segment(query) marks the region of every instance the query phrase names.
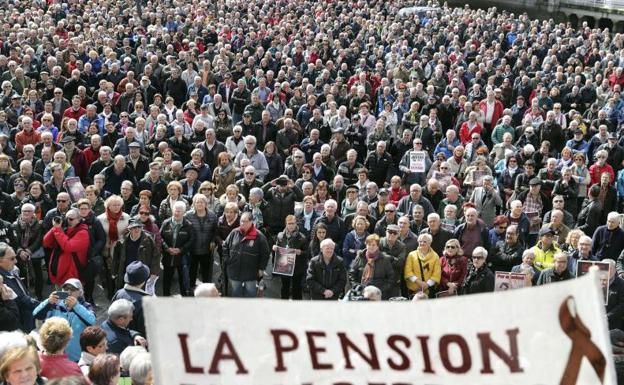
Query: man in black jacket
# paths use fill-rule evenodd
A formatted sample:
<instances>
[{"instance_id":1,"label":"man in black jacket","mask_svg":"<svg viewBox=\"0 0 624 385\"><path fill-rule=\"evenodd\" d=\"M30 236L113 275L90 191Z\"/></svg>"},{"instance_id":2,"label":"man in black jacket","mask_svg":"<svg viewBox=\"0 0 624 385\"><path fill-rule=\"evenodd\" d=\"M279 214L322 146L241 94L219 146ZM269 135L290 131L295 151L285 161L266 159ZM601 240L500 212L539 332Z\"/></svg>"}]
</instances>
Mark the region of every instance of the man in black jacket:
<instances>
[{"instance_id":1,"label":"man in black jacket","mask_svg":"<svg viewBox=\"0 0 624 385\"><path fill-rule=\"evenodd\" d=\"M554 255L554 267L543 270L537 282L537 285L549 284L549 283L562 281L572 279L573 277L570 273L567 267L568 261L568 256L565 252L560 252Z\"/></svg>"},{"instance_id":2,"label":"man in black jacket","mask_svg":"<svg viewBox=\"0 0 624 385\"><path fill-rule=\"evenodd\" d=\"M227 270L228 280L232 287L231 297L255 297L257 292L257 280L263 277L266 266L268 262L269 252L269 247L266 237L257 229L253 223L253 215L249 212L244 212L240 218L240 227L232 230L226 239L223 245L223 259Z\"/></svg>"},{"instance_id":3,"label":"man in black jacket","mask_svg":"<svg viewBox=\"0 0 624 385\"><path fill-rule=\"evenodd\" d=\"M337 300L343 291L347 281L347 273L342 258L333 253L336 245L331 238L326 238L320 243L321 254L312 258L308 266L306 281L310 291L310 297L314 300Z\"/></svg>"},{"instance_id":4,"label":"man in black jacket","mask_svg":"<svg viewBox=\"0 0 624 385\"><path fill-rule=\"evenodd\" d=\"M607 316L610 330L617 329L622 329L624 325L624 280L616 274L616 262L612 259L606 259L602 262L608 262L610 266L608 281L601 277L601 281L604 286L608 285L608 291L607 293L608 299L606 307Z\"/></svg>"},{"instance_id":5,"label":"man in black jacket","mask_svg":"<svg viewBox=\"0 0 624 385\"><path fill-rule=\"evenodd\" d=\"M162 255L163 277L163 295L168 297L171 293L170 289L174 273L177 270L180 293L184 296L188 296L190 285L188 276L189 272L186 263L190 248L194 241L195 236L191 222L184 217L186 210L186 205L184 201L177 201L173 206L173 213L172 217L165 220L161 228L162 246L163 251Z\"/></svg>"}]
</instances>

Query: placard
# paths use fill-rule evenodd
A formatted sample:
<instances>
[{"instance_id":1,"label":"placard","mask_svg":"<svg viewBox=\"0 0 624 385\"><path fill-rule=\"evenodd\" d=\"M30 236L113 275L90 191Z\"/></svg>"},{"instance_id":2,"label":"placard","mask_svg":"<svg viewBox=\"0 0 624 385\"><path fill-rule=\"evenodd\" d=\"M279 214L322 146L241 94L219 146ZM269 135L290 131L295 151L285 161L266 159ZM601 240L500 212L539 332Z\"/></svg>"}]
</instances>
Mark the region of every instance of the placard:
<instances>
[{"instance_id":1,"label":"placard","mask_svg":"<svg viewBox=\"0 0 624 385\"><path fill-rule=\"evenodd\" d=\"M410 151L410 171L413 173L424 173L426 170L426 161L425 159L427 155L425 151Z\"/></svg>"},{"instance_id":2,"label":"placard","mask_svg":"<svg viewBox=\"0 0 624 385\"><path fill-rule=\"evenodd\" d=\"M587 274L592 266L596 266L602 283L602 287L605 305L607 305L608 299L608 288L610 273L610 265L608 262L604 262L587 260L578 260L577 263L576 276L580 277Z\"/></svg>"},{"instance_id":3,"label":"placard","mask_svg":"<svg viewBox=\"0 0 624 385\"><path fill-rule=\"evenodd\" d=\"M79 177L70 177L65 179L64 183L68 193L73 203L75 203L79 200L86 197L85 189L81 182Z\"/></svg>"},{"instance_id":4,"label":"placard","mask_svg":"<svg viewBox=\"0 0 624 385\"><path fill-rule=\"evenodd\" d=\"M445 192L447 187L452 184L452 174L450 173L445 173L437 171L436 170L433 174L433 179L436 179L439 183L439 187L440 191Z\"/></svg>"},{"instance_id":5,"label":"placard","mask_svg":"<svg viewBox=\"0 0 624 385\"><path fill-rule=\"evenodd\" d=\"M286 276L293 276L296 258L297 257L295 249L281 247L277 247L277 249L275 252L275 262L273 268L273 274L285 275Z\"/></svg>"},{"instance_id":6,"label":"placard","mask_svg":"<svg viewBox=\"0 0 624 385\"><path fill-rule=\"evenodd\" d=\"M495 291L503 291L521 288L524 288L526 284L526 273L515 273L500 271L495 271Z\"/></svg>"},{"instance_id":7,"label":"placard","mask_svg":"<svg viewBox=\"0 0 624 385\"><path fill-rule=\"evenodd\" d=\"M307 301L287 301L267 299L191 298L148 297L143 300L155 385L392 385L400 384L473 385L616 385L616 378L605 312L598 275L592 272L578 279L520 290L450 297L438 300L369 302Z\"/></svg>"}]
</instances>

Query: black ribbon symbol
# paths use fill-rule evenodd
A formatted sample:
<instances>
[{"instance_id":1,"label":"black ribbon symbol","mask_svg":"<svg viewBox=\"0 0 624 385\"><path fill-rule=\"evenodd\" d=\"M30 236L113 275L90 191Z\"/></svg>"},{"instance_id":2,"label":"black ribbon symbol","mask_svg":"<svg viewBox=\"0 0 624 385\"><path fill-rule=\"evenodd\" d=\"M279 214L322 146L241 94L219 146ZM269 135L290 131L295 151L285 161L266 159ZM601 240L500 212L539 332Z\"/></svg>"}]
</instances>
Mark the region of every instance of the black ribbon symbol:
<instances>
[{"instance_id":1,"label":"black ribbon symbol","mask_svg":"<svg viewBox=\"0 0 624 385\"><path fill-rule=\"evenodd\" d=\"M575 311L575 301L572 296L568 296L563 302L560 307L559 314L559 319L561 327L564 332L572 341L572 346L566 367L559 385L576 385L582 361L585 356L588 360L602 383L604 380L606 361L605 357L599 348L591 341L591 333L578 315L572 315L570 308L571 305Z\"/></svg>"}]
</instances>

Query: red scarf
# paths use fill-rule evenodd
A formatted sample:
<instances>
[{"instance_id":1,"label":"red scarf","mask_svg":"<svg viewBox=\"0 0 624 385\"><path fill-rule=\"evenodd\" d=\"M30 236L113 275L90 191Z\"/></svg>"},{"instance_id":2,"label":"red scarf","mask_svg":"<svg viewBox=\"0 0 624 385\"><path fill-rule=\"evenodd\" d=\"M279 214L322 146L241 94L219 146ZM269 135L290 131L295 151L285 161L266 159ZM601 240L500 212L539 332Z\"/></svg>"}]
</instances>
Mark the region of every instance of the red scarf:
<instances>
[{"instance_id":1,"label":"red scarf","mask_svg":"<svg viewBox=\"0 0 624 385\"><path fill-rule=\"evenodd\" d=\"M110 242L113 243L117 241L119 237L117 226L117 222L121 217L123 213L124 212L120 210L120 212L116 214L112 213L109 209L106 209L106 216L109 222L109 229L108 233Z\"/></svg>"},{"instance_id":2,"label":"red scarf","mask_svg":"<svg viewBox=\"0 0 624 385\"><path fill-rule=\"evenodd\" d=\"M252 224L248 231L246 233L243 229L242 226L239 226L239 229L244 238L244 240L255 240L257 236L257 230L255 226L255 224Z\"/></svg>"}]
</instances>

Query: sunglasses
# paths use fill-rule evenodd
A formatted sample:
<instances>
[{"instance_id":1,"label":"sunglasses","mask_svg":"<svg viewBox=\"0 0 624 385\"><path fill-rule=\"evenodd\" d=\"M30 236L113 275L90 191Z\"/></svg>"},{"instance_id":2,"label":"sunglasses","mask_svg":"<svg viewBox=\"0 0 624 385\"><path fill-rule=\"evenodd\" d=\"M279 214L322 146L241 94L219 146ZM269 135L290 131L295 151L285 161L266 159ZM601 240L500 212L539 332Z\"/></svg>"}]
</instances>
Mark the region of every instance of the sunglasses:
<instances>
[{"instance_id":1,"label":"sunglasses","mask_svg":"<svg viewBox=\"0 0 624 385\"><path fill-rule=\"evenodd\" d=\"M486 258L482 256L481 256L473 256L472 259L475 260L482 260Z\"/></svg>"},{"instance_id":2,"label":"sunglasses","mask_svg":"<svg viewBox=\"0 0 624 385\"><path fill-rule=\"evenodd\" d=\"M76 217L67 217L65 218L69 221L73 221L79 219Z\"/></svg>"},{"instance_id":3,"label":"sunglasses","mask_svg":"<svg viewBox=\"0 0 624 385\"><path fill-rule=\"evenodd\" d=\"M457 247L453 245L448 245L444 247L447 249L456 249Z\"/></svg>"},{"instance_id":4,"label":"sunglasses","mask_svg":"<svg viewBox=\"0 0 624 385\"><path fill-rule=\"evenodd\" d=\"M69 201L67 200L61 199L57 199L56 202L59 203L65 203Z\"/></svg>"},{"instance_id":5,"label":"sunglasses","mask_svg":"<svg viewBox=\"0 0 624 385\"><path fill-rule=\"evenodd\" d=\"M141 212L138 214L143 215L150 215L150 213L148 212Z\"/></svg>"}]
</instances>

